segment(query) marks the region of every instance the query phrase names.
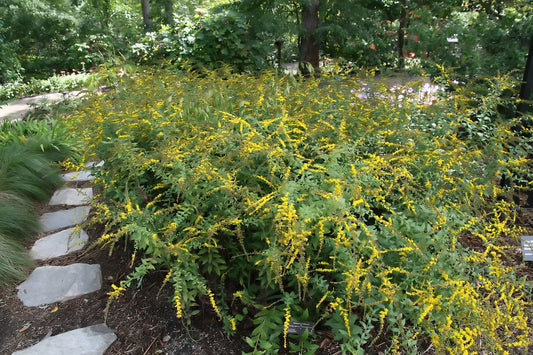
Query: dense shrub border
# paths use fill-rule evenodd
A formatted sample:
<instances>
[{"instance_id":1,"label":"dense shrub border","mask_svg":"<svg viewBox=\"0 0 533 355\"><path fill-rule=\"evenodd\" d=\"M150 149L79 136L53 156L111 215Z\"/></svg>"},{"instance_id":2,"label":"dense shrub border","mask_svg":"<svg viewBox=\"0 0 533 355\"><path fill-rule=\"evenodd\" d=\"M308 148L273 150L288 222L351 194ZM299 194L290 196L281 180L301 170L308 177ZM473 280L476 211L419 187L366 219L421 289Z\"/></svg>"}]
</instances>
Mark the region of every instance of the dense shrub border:
<instances>
[{"instance_id":1,"label":"dense shrub border","mask_svg":"<svg viewBox=\"0 0 533 355\"><path fill-rule=\"evenodd\" d=\"M384 333L390 341L388 352L419 353L429 340L437 353L473 353L480 350L502 353L524 353L531 344L531 288L506 261L506 250L516 244L522 231L514 222L516 210L509 195L521 182L514 177L529 177L530 131L520 120L503 120L499 113L502 93L512 86L506 78L484 78L481 92L467 87L430 105L423 105L414 90L392 90L351 76L305 80L268 73L254 76L231 75L223 71L195 75L187 72L151 71L124 79L123 89L95 99L67 120L73 131L84 136L86 160L101 159L105 162L96 179L103 192L97 204L97 220L107 225L100 243L114 248L122 240L133 246L132 273L109 291L110 302L127 288L142 286L143 277L154 270L165 270L164 284L172 284L177 318L195 315L199 297L210 303L230 335L249 316L256 327L247 339L254 353L274 353L283 346L295 351L312 351L316 349L307 333L299 338L287 333L292 320L311 321L318 327L328 326L342 343L342 352L362 354ZM479 241L480 250L465 249L459 240L466 235ZM510 188L499 187L502 176L513 180Z\"/></svg>"}]
</instances>

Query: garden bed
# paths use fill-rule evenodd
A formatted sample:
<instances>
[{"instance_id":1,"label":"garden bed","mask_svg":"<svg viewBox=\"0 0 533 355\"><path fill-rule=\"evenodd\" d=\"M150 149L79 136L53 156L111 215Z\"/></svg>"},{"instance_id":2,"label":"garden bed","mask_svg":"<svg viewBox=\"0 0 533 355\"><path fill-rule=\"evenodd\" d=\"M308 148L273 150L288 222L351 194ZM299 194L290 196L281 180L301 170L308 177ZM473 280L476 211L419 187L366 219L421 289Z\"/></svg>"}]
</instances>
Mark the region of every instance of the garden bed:
<instances>
[{"instance_id":1,"label":"garden bed","mask_svg":"<svg viewBox=\"0 0 533 355\"><path fill-rule=\"evenodd\" d=\"M256 76L236 75L224 71L200 74L153 71L125 78L115 91L90 100L67 120L74 134L84 141L85 160L104 160L103 166L96 172L95 184L101 193L94 207L95 224L103 226L96 242L120 255L123 273L109 275L109 315L136 301L140 294L150 294L158 304L162 295L173 307L163 313L193 326L198 319L213 319L230 338L247 344L249 352L322 351L363 353L371 351L440 352L486 351L524 353L531 344L531 274L519 258L520 236L530 230L529 217L513 201L528 188L530 177L530 126L503 113L513 101L502 94L509 86L505 78L486 78L472 87L462 87L434 102L421 102L414 89L376 84L365 87L359 77L334 76L314 81L268 73ZM295 321L312 323L315 336L290 334ZM151 305L138 303L138 308L158 313ZM170 341L167 333L157 336Z\"/></svg>"}]
</instances>

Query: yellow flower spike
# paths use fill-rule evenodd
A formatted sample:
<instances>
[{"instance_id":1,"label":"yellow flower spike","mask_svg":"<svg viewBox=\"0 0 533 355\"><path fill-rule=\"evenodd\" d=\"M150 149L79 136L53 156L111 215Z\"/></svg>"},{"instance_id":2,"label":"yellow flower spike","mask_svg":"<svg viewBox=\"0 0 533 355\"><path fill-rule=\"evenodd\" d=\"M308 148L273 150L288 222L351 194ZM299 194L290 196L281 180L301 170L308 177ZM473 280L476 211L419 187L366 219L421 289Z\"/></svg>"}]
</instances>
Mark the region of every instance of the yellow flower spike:
<instances>
[{"instance_id":1,"label":"yellow flower spike","mask_svg":"<svg viewBox=\"0 0 533 355\"><path fill-rule=\"evenodd\" d=\"M109 295L111 299L116 299L121 296L122 292L126 291L125 290L125 288L121 286L117 286L114 284L111 285L113 291L108 292L107 295Z\"/></svg>"},{"instance_id":2,"label":"yellow flower spike","mask_svg":"<svg viewBox=\"0 0 533 355\"><path fill-rule=\"evenodd\" d=\"M181 301L180 296L177 290L176 290L173 298L176 310L176 316L179 320L180 317L181 319L183 315Z\"/></svg>"},{"instance_id":3,"label":"yellow flower spike","mask_svg":"<svg viewBox=\"0 0 533 355\"><path fill-rule=\"evenodd\" d=\"M285 316L283 332L284 348L287 348L287 342L288 328L289 330L291 316L289 304L285 308Z\"/></svg>"},{"instance_id":4,"label":"yellow flower spike","mask_svg":"<svg viewBox=\"0 0 533 355\"><path fill-rule=\"evenodd\" d=\"M136 253L133 253L131 257L131 262L130 260L129 268L132 268L136 257Z\"/></svg>"},{"instance_id":5,"label":"yellow flower spike","mask_svg":"<svg viewBox=\"0 0 533 355\"><path fill-rule=\"evenodd\" d=\"M171 268L165 277L163 281L163 285L165 285L169 280L172 275L172 270Z\"/></svg>"},{"instance_id":6,"label":"yellow flower spike","mask_svg":"<svg viewBox=\"0 0 533 355\"><path fill-rule=\"evenodd\" d=\"M207 293L211 304L213 308L213 309L218 316L220 320L222 320L222 316L218 307L215 301L213 292L209 289L207 289Z\"/></svg>"}]
</instances>

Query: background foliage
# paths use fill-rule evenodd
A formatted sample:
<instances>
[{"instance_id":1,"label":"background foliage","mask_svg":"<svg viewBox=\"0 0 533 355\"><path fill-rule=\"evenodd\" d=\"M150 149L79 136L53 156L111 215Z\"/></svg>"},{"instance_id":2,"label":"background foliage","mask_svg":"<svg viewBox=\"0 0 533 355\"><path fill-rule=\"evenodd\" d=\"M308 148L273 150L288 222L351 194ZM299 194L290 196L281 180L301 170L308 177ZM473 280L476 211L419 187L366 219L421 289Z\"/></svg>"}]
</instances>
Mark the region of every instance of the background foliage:
<instances>
[{"instance_id":1,"label":"background foliage","mask_svg":"<svg viewBox=\"0 0 533 355\"><path fill-rule=\"evenodd\" d=\"M101 65L110 67L127 62L155 63L161 60L174 62L189 61L200 67L217 68L221 62L234 66L237 71L255 70L276 64L276 41L282 41L282 61L296 61L302 37L301 11L307 2L281 0L197 1L150 0L152 23L150 33L144 33L140 1L85 0L0 0L0 51L3 55L0 70L0 83L33 78L45 78L61 71L79 71ZM527 43L533 30L533 12L529 1L499 1L489 2L435 1L430 3L413 0L393 0L339 1L320 1L318 28L315 34L319 42L322 58L333 58L352 67L388 69L405 68L415 73L426 71L438 76L435 64L455 69L459 75L495 75L522 68L527 52ZM458 44L449 44L447 38L458 38Z\"/></svg>"}]
</instances>

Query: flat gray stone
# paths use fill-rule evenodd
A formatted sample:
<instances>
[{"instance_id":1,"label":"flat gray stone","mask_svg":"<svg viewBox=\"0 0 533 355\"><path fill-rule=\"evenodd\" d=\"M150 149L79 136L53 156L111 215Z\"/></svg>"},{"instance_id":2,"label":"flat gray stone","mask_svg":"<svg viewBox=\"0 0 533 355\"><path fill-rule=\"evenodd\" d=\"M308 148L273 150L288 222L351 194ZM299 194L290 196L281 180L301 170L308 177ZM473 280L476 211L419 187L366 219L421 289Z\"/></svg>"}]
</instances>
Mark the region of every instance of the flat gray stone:
<instances>
[{"instance_id":1,"label":"flat gray stone","mask_svg":"<svg viewBox=\"0 0 533 355\"><path fill-rule=\"evenodd\" d=\"M83 171L78 171L62 174L62 177L63 181L70 182L83 182L90 181L94 179L94 177L91 172L92 171L82 170Z\"/></svg>"},{"instance_id":2,"label":"flat gray stone","mask_svg":"<svg viewBox=\"0 0 533 355\"><path fill-rule=\"evenodd\" d=\"M59 211L55 212L44 213L40 218L41 226L43 232L50 232L74 226L83 222L87 219L89 212L90 214L91 206L80 206L73 208Z\"/></svg>"},{"instance_id":3,"label":"flat gray stone","mask_svg":"<svg viewBox=\"0 0 533 355\"><path fill-rule=\"evenodd\" d=\"M82 249L89 238L88 234L83 229L69 228L42 238L36 241L30 251L31 257L35 260L43 260L65 255Z\"/></svg>"},{"instance_id":4,"label":"flat gray stone","mask_svg":"<svg viewBox=\"0 0 533 355\"><path fill-rule=\"evenodd\" d=\"M522 236L521 241L522 239L522 250L524 258L524 261L533 261L533 236Z\"/></svg>"},{"instance_id":5,"label":"flat gray stone","mask_svg":"<svg viewBox=\"0 0 533 355\"><path fill-rule=\"evenodd\" d=\"M93 161L91 162L87 162L85 165L86 167L91 168L98 168L103 166L104 165L104 161Z\"/></svg>"},{"instance_id":6,"label":"flat gray stone","mask_svg":"<svg viewBox=\"0 0 533 355\"><path fill-rule=\"evenodd\" d=\"M93 192L92 188L73 188L65 187L58 190L52 195L49 205L63 205L74 206L86 204L92 200L93 196Z\"/></svg>"},{"instance_id":7,"label":"flat gray stone","mask_svg":"<svg viewBox=\"0 0 533 355\"><path fill-rule=\"evenodd\" d=\"M30 347L23 350L14 352L13 355L102 355L106 350L117 338L113 331L103 324L99 324L83 328L77 329L64 333L53 336L46 337L40 342Z\"/></svg>"},{"instance_id":8,"label":"flat gray stone","mask_svg":"<svg viewBox=\"0 0 533 355\"><path fill-rule=\"evenodd\" d=\"M101 288L101 274L100 265L96 264L93 265L77 263L66 266L45 266L36 268L27 279L17 287L18 291L18 298L22 301L25 306L36 306L69 300L83 295L97 291Z\"/></svg>"}]
</instances>

